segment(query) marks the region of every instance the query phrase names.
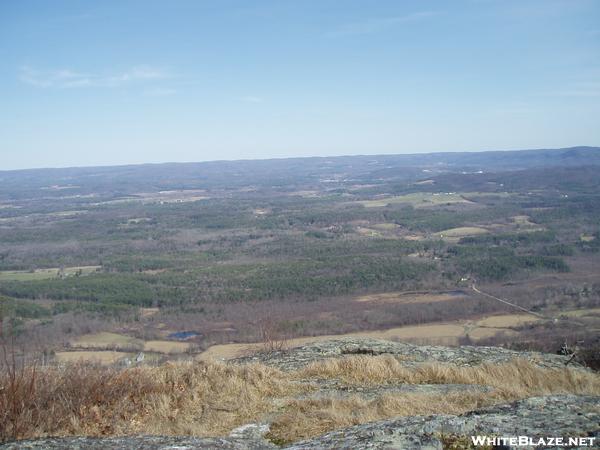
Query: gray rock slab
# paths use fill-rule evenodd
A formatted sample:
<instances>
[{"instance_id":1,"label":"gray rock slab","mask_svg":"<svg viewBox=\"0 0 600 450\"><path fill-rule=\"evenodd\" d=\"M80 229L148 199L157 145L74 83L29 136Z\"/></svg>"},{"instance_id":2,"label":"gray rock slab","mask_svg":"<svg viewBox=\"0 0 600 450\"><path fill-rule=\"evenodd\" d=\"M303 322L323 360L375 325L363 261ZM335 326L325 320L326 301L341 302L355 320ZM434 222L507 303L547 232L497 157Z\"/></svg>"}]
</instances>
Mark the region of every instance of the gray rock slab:
<instances>
[{"instance_id":1,"label":"gray rock slab","mask_svg":"<svg viewBox=\"0 0 600 450\"><path fill-rule=\"evenodd\" d=\"M235 450L265 450L279 448L273 444L261 439L229 438L197 438L174 436L127 436L123 437L98 438L84 437L49 438L26 441L21 441L0 445L1 450L40 450L44 449L53 450L89 450L168 450L207 450L212 449Z\"/></svg>"},{"instance_id":2,"label":"gray rock slab","mask_svg":"<svg viewBox=\"0 0 600 450\"><path fill-rule=\"evenodd\" d=\"M356 337L358 338L342 338L313 343L283 351L278 351L253 355L230 360L234 363L243 363L258 362L276 367L282 370L296 370L316 361L331 358L337 358L352 355L391 355L399 357L405 365L410 366L425 363L450 363L461 366L472 366L484 363L504 363L518 358L525 359L541 367L550 368L563 368L569 359L565 356L535 352L516 351L497 347L464 346L458 347L428 346L415 345L407 343ZM581 367L572 363L569 367Z\"/></svg>"}]
</instances>

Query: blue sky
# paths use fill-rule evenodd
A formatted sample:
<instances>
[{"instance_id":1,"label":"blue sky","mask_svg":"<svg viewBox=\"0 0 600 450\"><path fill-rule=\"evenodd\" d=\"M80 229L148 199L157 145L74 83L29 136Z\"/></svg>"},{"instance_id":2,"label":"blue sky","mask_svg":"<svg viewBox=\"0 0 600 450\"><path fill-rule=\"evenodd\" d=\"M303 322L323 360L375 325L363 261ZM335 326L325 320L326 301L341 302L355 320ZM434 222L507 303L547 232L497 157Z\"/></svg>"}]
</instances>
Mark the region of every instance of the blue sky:
<instances>
[{"instance_id":1,"label":"blue sky","mask_svg":"<svg viewBox=\"0 0 600 450\"><path fill-rule=\"evenodd\" d=\"M600 0L459 0L453 1L299 0L45 1L0 1L0 169L300 156L565 147L575 145L600 145Z\"/></svg>"}]
</instances>

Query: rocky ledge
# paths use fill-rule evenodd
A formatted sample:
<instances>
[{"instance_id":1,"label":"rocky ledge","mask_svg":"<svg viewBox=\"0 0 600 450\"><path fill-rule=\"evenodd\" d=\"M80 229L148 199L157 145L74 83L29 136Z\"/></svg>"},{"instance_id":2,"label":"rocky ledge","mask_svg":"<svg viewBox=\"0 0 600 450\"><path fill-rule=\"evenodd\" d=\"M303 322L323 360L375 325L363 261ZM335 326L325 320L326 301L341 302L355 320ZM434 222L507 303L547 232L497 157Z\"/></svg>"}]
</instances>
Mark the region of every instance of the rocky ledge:
<instances>
[{"instance_id":1,"label":"rocky ledge","mask_svg":"<svg viewBox=\"0 0 600 450\"><path fill-rule=\"evenodd\" d=\"M313 362L329 358L338 358L350 355L392 355L400 358L405 366L413 366L425 363L449 363L460 366L472 366L484 363L505 363L518 358L525 359L541 367L548 368L563 368L567 363L571 367L580 367L576 364L569 363L569 357L559 355L530 352L515 351L497 347L482 347L470 346L452 347L416 345L405 343L375 339L359 338L344 338L312 343L304 346L287 350L264 353L238 358L231 361L237 363L245 363L258 362L276 367L282 370L295 370Z\"/></svg>"}]
</instances>

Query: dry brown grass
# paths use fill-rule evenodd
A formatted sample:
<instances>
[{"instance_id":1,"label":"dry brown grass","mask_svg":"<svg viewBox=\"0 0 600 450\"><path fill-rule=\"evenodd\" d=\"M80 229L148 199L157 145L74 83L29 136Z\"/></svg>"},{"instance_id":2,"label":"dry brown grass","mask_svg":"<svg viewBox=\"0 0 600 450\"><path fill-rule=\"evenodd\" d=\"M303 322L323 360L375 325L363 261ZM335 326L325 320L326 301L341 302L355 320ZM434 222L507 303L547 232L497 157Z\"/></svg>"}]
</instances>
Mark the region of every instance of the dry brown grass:
<instances>
[{"instance_id":1,"label":"dry brown grass","mask_svg":"<svg viewBox=\"0 0 600 450\"><path fill-rule=\"evenodd\" d=\"M88 350L84 351L74 351L56 352L55 355L56 361L63 363L74 363L81 362L96 363L108 365L113 364L124 358L133 356L132 354L119 351L101 350Z\"/></svg>"},{"instance_id":2,"label":"dry brown grass","mask_svg":"<svg viewBox=\"0 0 600 450\"><path fill-rule=\"evenodd\" d=\"M109 349L113 350L124 349L141 349L143 345L142 341L126 335L108 332L98 332L100 333L89 334L73 339L70 343L72 347L87 349Z\"/></svg>"},{"instance_id":3,"label":"dry brown grass","mask_svg":"<svg viewBox=\"0 0 600 450\"><path fill-rule=\"evenodd\" d=\"M170 353L183 353L191 348L193 346L188 342L165 341L161 340L153 340L144 342L143 349L147 352Z\"/></svg>"},{"instance_id":4,"label":"dry brown grass","mask_svg":"<svg viewBox=\"0 0 600 450\"><path fill-rule=\"evenodd\" d=\"M295 372L284 372L259 364L238 366L212 362L179 362L156 367L140 367L124 369L76 364L60 368L37 369L24 367L17 370L0 373L0 440L27 438L49 435L89 435L94 436L144 434L215 436L226 434L237 426L274 417L271 437L278 442L295 440L345 426L402 415L464 412L484 405L537 395L555 393L600 394L600 376L590 372L568 368L560 369L542 369L523 359L500 365L487 364L475 367L459 367L451 365L431 364L410 368L404 367L398 359L390 356L354 356L318 362ZM299 394L313 390L317 379L336 378L347 384L376 386L403 383L451 383L488 385L496 388L491 392L484 392L437 395L408 394L384 395L374 400L366 400L359 397L333 398L297 398Z\"/></svg>"},{"instance_id":5,"label":"dry brown grass","mask_svg":"<svg viewBox=\"0 0 600 450\"><path fill-rule=\"evenodd\" d=\"M476 322L476 325L480 327L504 328L513 327L517 327L522 325L540 320L538 317L532 315L526 314L505 314L503 315L497 315L489 316L483 319Z\"/></svg>"},{"instance_id":6,"label":"dry brown grass","mask_svg":"<svg viewBox=\"0 0 600 450\"><path fill-rule=\"evenodd\" d=\"M440 414L458 414L481 407L537 395L565 393L598 395L600 391L600 377L593 373L570 369L542 369L524 360L517 360L504 364L487 364L475 367L459 367L450 365L434 364L425 365L411 369L402 366L396 358L389 356L357 356L314 363L296 375L311 378L336 378L346 383L372 386L399 383L424 384L477 384L495 387L492 392L466 392L443 394L386 394L372 400L366 400L358 396L299 399L288 401L285 412L277 417L271 427L270 435L277 442L289 442L322 434L332 430L368 422L401 416Z\"/></svg>"},{"instance_id":7,"label":"dry brown grass","mask_svg":"<svg viewBox=\"0 0 600 450\"><path fill-rule=\"evenodd\" d=\"M255 420L272 408L272 399L293 394L302 389L277 370L262 365L231 366L215 363L180 363L154 367L144 367L121 370L111 368L77 365L42 370L24 369L17 390L8 375L0 375L0 440L27 438L49 435L118 435L127 434L220 435L239 425Z\"/></svg>"},{"instance_id":8,"label":"dry brown grass","mask_svg":"<svg viewBox=\"0 0 600 450\"><path fill-rule=\"evenodd\" d=\"M388 292L385 293L365 295L354 298L353 301L361 303L369 303L373 302L384 303L397 303L401 304L426 303L433 303L445 301L451 301L459 299L464 297L448 294L417 294L407 295L406 293L398 292Z\"/></svg>"},{"instance_id":9,"label":"dry brown grass","mask_svg":"<svg viewBox=\"0 0 600 450\"><path fill-rule=\"evenodd\" d=\"M366 400L358 396L344 397L332 397L296 400L288 402L285 413L278 416L272 424L269 437L279 443L285 443L320 435L333 430L369 422L400 416L423 415L435 414L442 412L446 414L459 414L498 402L498 395L482 393L451 393L446 395L404 394L388 394L372 400Z\"/></svg>"},{"instance_id":10,"label":"dry brown grass","mask_svg":"<svg viewBox=\"0 0 600 450\"><path fill-rule=\"evenodd\" d=\"M507 397L520 398L529 396L562 393L600 395L600 376L591 372L569 368L553 369L541 368L523 359L518 359L502 364L486 364L470 367L463 367L447 364L426 364L411 368L404 367L401 361L389 355L383 356L356 356L322 361L311 364L301 371L300 376L308 378L338 379L348 384L375 385L404 383L417 384L468 384L492 386Z\"/></svg>"}]
</instances>

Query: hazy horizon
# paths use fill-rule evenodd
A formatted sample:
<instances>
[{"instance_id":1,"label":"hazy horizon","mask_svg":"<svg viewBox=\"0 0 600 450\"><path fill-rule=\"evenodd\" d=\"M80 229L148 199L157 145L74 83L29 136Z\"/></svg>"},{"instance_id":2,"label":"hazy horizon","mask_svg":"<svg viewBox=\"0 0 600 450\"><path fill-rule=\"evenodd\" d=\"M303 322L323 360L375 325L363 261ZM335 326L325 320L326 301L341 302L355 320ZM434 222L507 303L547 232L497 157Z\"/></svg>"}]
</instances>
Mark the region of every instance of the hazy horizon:
<instances>
[{"instance_id":1,"label":"hazy horizon","mask_svg":"<svg viewBox=\"0 0 600 450\"><path fill-rule=\"evenodd\" d=\"M0 3L0 51L4 64L0 76L0 170L52 167L86 167L153 163L353 155L394 154L556 148L600 144L600 31L600 3L589 0L488 0L380 2L348 1L188 1L111 1L93 3L64 0L48 3L25 1Z\"/></svg>"},{"instance_id":2,"label":"hazy horizon","mask_svg":"<svg viewBox=\"0 0 600 450\"><path fill-rule=\"evenodd\" d=\"M185 164L195 164L225 162L262 161L294 159L313 158L333 158L356 157L399 156L456 153L478 153L536 151L557 151L574 148L587 148L600 149L600 146L588 145L576 145L568 147L540 148L489 149L479 150L457 150L435 151L410 152L396 153L366 153L323 155L283 156L282 157L248 158L215 159L201 160L177 161L157 161L135 162L123 164L109 164L62 166L49 166L31 167L11 169L4 169L0 167L0 172L36 170L84 169L98 167L107 168L114 167L156 165Z\"/></svg>"}]
</instances>

